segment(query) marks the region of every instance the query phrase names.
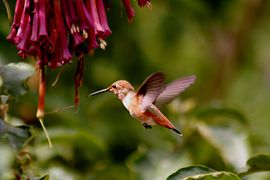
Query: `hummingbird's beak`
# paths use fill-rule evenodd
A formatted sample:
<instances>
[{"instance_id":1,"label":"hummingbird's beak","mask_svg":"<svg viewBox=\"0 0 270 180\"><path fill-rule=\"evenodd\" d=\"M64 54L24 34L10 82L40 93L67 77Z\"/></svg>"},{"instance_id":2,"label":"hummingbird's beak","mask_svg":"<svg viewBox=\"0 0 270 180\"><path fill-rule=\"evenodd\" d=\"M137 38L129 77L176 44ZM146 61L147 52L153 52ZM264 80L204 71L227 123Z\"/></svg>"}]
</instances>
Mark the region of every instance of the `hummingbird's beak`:
<instances>
[{"instance_id":1,"label":"hummingbird's beak","mask_svg":"<svg viewBox=\"0 0 270 180\"><path fill-rule=\"evenodd\" d=\"M107 89L103 89L90 94L89 97L102 93L110 91L109 90L109 88L105 88Z\"/></svg>"}]
</instances>

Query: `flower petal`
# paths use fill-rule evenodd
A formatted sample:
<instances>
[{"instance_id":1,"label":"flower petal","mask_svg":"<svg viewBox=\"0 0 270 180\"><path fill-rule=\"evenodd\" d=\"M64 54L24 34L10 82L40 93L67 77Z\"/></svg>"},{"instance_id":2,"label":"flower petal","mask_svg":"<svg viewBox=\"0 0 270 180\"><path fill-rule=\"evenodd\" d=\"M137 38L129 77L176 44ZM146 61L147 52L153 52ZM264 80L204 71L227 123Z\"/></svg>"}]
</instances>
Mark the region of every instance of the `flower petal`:
<instances>
[{"instance_id":1,"label":"flower petal","mask_svg":"<svg viewBox=\"0 0 270 180\"><path fill-rule=\"evenodd\" d=\"M130 0L122 0L123 3L126 9L127 14L128 18L128 20L130 23L135 15L135 12L131 5L131 4Z\"/></svg>"}]
</instances>

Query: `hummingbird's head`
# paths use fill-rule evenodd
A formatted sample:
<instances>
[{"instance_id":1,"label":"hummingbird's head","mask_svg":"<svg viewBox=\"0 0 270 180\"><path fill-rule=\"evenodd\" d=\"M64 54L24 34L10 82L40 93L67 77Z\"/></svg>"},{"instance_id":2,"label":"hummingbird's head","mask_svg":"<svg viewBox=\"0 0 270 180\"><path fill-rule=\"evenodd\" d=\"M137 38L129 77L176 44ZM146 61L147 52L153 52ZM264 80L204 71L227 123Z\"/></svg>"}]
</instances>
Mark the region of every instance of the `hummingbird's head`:
<instances>
[{"instance_id":1,"label":"hummingbird's head","mask_svg":"<svg viewBox=\"0 0 270 180\"><path fill-rule=\"evenodd\" d=\"M134 89L132 85L128 82L124 80L119 80L115 82L107 88L93 93L89 95L91 96L105 92L109 92L108 91L113 93L118 96L119 99L122 100L123 100L124 96L125 98L126 96L129 92L134 92Z\"/></svg>"},{"instance_id":2,"label":"hummingbird's head","mask_svg":"<svg viewBox=\"0 0 270 180\"><path fill-rule=\"evenodd\" d=\"M113 83L113 84L108 87L108 91L112 92L117 95L120 100L122 100L128 93L132 91L133 93L134 89L133 86L128 82L124 80L120 80Z\"/></svg>"}]
</instances>

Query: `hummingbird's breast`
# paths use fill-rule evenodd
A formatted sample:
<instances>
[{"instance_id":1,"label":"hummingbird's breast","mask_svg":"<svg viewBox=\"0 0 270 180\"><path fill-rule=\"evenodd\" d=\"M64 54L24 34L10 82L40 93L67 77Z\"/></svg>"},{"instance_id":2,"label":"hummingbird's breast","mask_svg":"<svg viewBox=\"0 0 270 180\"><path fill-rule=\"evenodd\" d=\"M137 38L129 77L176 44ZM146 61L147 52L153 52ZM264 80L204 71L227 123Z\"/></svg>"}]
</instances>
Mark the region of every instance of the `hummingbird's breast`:
<instances>
[{"instance_id":1,"label":"hummingbird's breast","mask_svg":"<svg viewBox=\"0 0 270 180\"><path fill-rule=\"evenodd\" d=\"M137 118L139 118L143 112L142 112L140 104L141 104L141 98L137 96L135 92L129 92L126 96L122 101L122 102L125 107L130 113L131 116Z\"/></svg>"},{"instance_id":2,"label":"hummingbird's breast","mask_svg":"<svg viewBox=\"0 0 270 180\"><path fill-rule=\"evenodd\" d=\"M149 110L145 111L143 111L141 105L142 97L140 96L136 96L136 93L132 92L129 92L126 97L122 100L122 102L125 107L129 112L131 116L141 121L141 122L145 122L150 125L154 125L155 123L154 118L160 115L158 115L159 110L157 113L151 112Z\"/></svg>"},{"instance_id":3,"label":"hummingbird's breast","mask_svg":"<svg viewBox=\"0 0 270 180\"><path fill-rule=\"evenodd\" d=\"M126 109L129 110L131 105L131 104L135 103L132 101L134 101L135 93L134 92L130 92L123 98L122 102Z\"/></svg>"}]
</instances>

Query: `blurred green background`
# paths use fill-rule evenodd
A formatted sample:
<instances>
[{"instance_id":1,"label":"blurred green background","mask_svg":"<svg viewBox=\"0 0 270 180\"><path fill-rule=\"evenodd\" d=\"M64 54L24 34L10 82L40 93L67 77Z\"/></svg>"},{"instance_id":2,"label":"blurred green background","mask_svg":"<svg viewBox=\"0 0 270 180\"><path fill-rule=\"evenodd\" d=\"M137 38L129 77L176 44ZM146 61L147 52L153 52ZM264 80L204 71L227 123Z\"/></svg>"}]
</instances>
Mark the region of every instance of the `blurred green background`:
<instances>
[{"instance_id":1,"label":"blurred green background","mask_svg":"<svg viewBox=\"0 0 270 180\"><path fill-rule=\"evenodd\" d=\"M18 99L9 101L9 122L32 125L33 138L25 148L32 158L24 172L38 176L48 173L52 179L164 179L181 167L200 164L218 170L242 172L246 169L246 161L250 156L260 153L269 153L270 147L270 109L270 9L270 2L266 0L175 0L167 1L153 0L151 9L138 7L136 2L132 2L136 11L136 15L132 23L128 23L124 9L119 1L114 1L108 15L109 24L113 33L107 40L108 46L105 51L97 50L93 56L87 56L83 85L80 89L81 100L78 113L73 108L46 115L44 120L54 146L51 150L35 116L37 104L37 78L35 75L30 81L30 92ZM87 94L106 87L116 80L123 79L128 80L137 88L147 75L159 70L166 74L167 82L183 76L195 74L198 80L178 98L161 110L183 134L183 138L164 128L156 126L149 130L144 129L142 125L133 119L114 94L103 94L89 99ZM73 76L75 72L76 57L73 62L61 69L47 70L46 112L50 112L73 104L74 93ZM4 39L9 32L9 24L4 6L1 1L0 6L0 64L23 61L17 56L16 48ZM15 153L7 144L1 143L0 154L0 179L8 179L14 173ZM259 173L248 178L269 179L269 173ZM55 87L51 86L59 71L64 71ZM11 1L12 13L15 1ZM25 60L34 65L34 60Z\"/></svg>"}]
</instances>

